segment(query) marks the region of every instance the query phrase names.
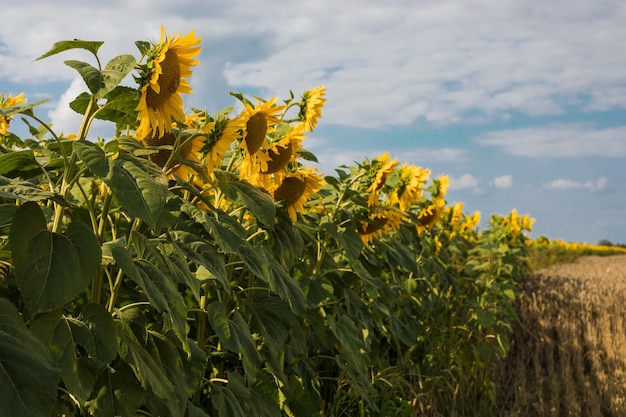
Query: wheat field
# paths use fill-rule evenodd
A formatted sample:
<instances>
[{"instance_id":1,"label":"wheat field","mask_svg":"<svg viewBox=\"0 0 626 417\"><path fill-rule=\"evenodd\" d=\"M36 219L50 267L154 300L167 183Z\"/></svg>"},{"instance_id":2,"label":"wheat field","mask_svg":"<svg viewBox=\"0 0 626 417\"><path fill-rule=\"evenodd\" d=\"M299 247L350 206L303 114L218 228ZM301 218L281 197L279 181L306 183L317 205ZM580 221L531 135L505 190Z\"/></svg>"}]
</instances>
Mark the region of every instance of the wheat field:
<instances>
[{"instance_id":1,"label":"wheat field","mask_svg":"<svg viewBox=\"0 0 626 417\"><path fill-rule=\"evenodd\" d=\"M519 323L515 324L510 353L501 369L498 404L502 407L500 415L509 417L524 416L626 416L626 254L608 257L590 256L581 258L573 263L540 270L528 277L521 285L521 293L518 301Z\"/></svg>"}]
</instances>

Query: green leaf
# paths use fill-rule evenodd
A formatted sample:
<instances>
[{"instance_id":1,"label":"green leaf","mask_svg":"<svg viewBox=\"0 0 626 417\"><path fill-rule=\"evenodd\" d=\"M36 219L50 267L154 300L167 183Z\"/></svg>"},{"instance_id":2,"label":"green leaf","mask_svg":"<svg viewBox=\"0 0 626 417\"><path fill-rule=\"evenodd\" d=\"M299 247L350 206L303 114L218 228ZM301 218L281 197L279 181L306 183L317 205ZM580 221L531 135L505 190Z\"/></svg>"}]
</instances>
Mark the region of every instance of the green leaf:
<instances>
[{"instance_id":1,"label":"green leaf","mask_svg":"<svg viewBox=\"0 0 626 417\"><path fill-rule=\"evenodd\" d=\"M187 214L196 222L203 226L213 237L221 249L226 253L234 253L244 243L246 236L246 232L242 225L235 219L220 211L216 211L210 214L199 209L195 206L189 203L184 203L181 207L181 211Z\"/></svg>"},{"instance_id":2,"label":"green leaf","mask_svg":"<svg viewBox=\"0 0 626 417\"><path fill-rule=\"evenodd\" d=\"M271 271L270 278L270 288L284 300L288 302L293 312L300 316L307 310L307 299L298 282L291 277L283 266L283 265L273 258L270 262Z\"/></svg>"},{"instance_id":3,"label":"green leaf","mask_svg":"<svg viewBox=\"0 0 626 417\"><path fill-rule=\"evenodd\" d=\"M95 352L94 361L97 365L104 365L109 363L115 359L118 349L119 338L115 324L111 315L102 305L94 303L88 303L83 308L80 314L79 319L87 325L94 341Z\"/></svg>"},{"instance_id":4,"label":"green leaf","mask_svg":"<svg viewBox=\"0 0 626 417\"><path fill-rule=\"evenodd\" d=\"M147 261L142 259L134 260L128 249L117 247L112 249L113 256L118 266L134 281L140 286L146 295L152 306L160 312L167 312L172 321L173 329L183 344L187 344L186 329L186 323L187 311L184 300L179 292L176 284L170 277L165 275L157 268Z\"/></svg>"},{"instance_id":5,"label":"green leaf","mask_svg":"<svg viewBox=\"0 0 626 417\"><path fill-rule=\"evenodd\" d=\"M107 176L110 170L110 162L103 150L96 144L92 142L83 140L73 142L73 148L80 160L97 176L102 179Z\"/></svg>"},{"instance_id":6,"label":"green leaf","mask_svg":"<svg viewBox=\"0 0 626 417\"><path fill-rule=\"evenodd\" d=\"M101 255L100 245L90 229L79 223L72 223L68 228L68 236L47 231L45 218L37 203L26 203L16 211L9 236L13 255L17 282L25 302L34 314L39 312L48 311L61 306L72 299L87 287L99 267Z\"/></svg>"},{"instance_id":7,"label":"green leaf","mask_svg":"<svg viewBox=\"0 0 626 417\"><path fill-rule=\"evenodd\" d=\"M217 301L213 301L207 308L208 318L211 325L216 332L223 345L228 349L241 355L246 376L251 383L254 382L255 376L258 369L262 362L262 359L257 349L248 325L246 321L241 314L237 310L234 314L233 320L227 318L224 305Z\"/></svg>"},{"instance_id":8,"label":"green leaf","mask_svg":"<svg viewBox=\"0 0 626 417\"><path fill-rule=\"evenodd\" d=\"M50 50L36 59L36 60L40 60L50 56L52 56L65 51L73 49L84 49L89 51L95 56L97 56L98 49L103 45L104 41L87 41L76 39L72 40L66 40L60 41L55 43Z\"/></svg>"},{"instance_id":9,"label":"green leaf","mask_svg":"<svg viewBox=\"0 0 626 417\"><path fill-rule=\"evenodd\" d=\"M247 241L239 247L238 252L240 258L252 273L259 278L266 282L270 281L270 262L266 252L262 247L254 247Z\"/></svg>"},{"instance_id":10,"label":"green leaf","mask_svg":"<svg viewBox=\"0 0 626 417\"><path fill-rule=\"evenodd\" d=\"M111 189L113 195L124 208L132 215L140 218L153 228L156 229L161 212L165 204L168 193L168 182L161 169L156 165L146 159L137 158L126 152L120 152L119 157L113 161L112 168L103 180Z\"/></svg>"},{"instance_id":11,"label":"green leaf","mask_svg":"<svg viewBox=\"0 0 626 417\"><path fill-rule=\"evenodd\" d=\"M238 198L260 222L268 226L273 227L276 214L276 207L273 199L268 193L249 183L241 180L236 176L226 171L216 170L215 174L217 178L220 188L229 198L233 199Z\"/></svg>"},{"instance_id":12,"label":"green leaf","mask_svg":"<svg viewBox=\"0 0 626 417\"><path fill-rule=\"evenodd\" d=\"M246 311L251 315L251 329L255 332L261 334L266 340L271 350L276 352L284 350L284 343L288 340L290 327L296 318L288 303L274 296L264 295L255 296L254 302L250 303L246 303Z\"/></svg>"},{"instance_id":13,"label":"green leaf","mask_svg":"<svg viewBox=\"0 0 626 417\"><path fill-rule=\"evenodd\" d=\"M0 298L0 391L2 398L0 402L0 416L16 416L33 417L50 416L56 394L58 375L47 350L42 344L28 329L18 311L8 300Z\"/></svg>"},{"instance_id":14,"label":"green leaf","mask_svg":"<svg viewBox=\"0 0 626 417\"><path fill-rule=\"evenodd\" d=\"M101 417L135 417L137 411L143 400L145 393L129 366L122 362L114 367L105 367L98 377L93 389L93 393L89 401L85 402L85 407L91 415Z\"/></svg>"},{"instance_id":15,"label":"green leaf","mask_svg":"<svg viewBox=\"0 0 626 417\"><path fill-rule=\"evenodd\" d=\"M18 207L14 204L6 203L8 204L0 204L0 228L5 227L11 225L13 217ZM2 196L1 192L0 196Z\"/></svg>"},{"instance_id":16,"label":"green leaf","mask_svg":"<svg viewBox=\"0 0 626 417\"><path fill-rule=\"evenodd\" d=\"M94 93L98 99L102 98L115 89L124 78L135 68L136 60L134 56L127 54L122 54L110 60L102 71L102 88L98 91Z\"/></svg>"},{"instance_id":17,"label":"green leaf","mask_svg":"<svg viewBox=\"0 0 626 417\"><path fill-rule=\"evenodd\" d=\"M0 197L12 200L31 201L33 202L45 200L52 198L56 196L53 192L43 190L31 182L21 180L17 178L11 179L0 176Z\"/></svg>"},{"instance_id":18,"label":"green leaf","mask_svg":"<svg viewBox=\"0 0 626 417\"><path fill-rule=\"evenodd\" d=\"M188 260L195 263L196 265L201 266L211 273L213 278L215 278L219 281L226 292L230 294L231 288L225 265L224 255L219 253L216 248L201 238L194 234L183 231L174 231L170 234L173 238L171 242L175 245L183 252Z\"/></svg>"},{"instance_id":19,"label":"green leaf","mask_svg":"<svg viewBox=\"0 0 626 417\"><path fill-rule=\"evenodd\" d=\"M81 76L85 82L92 94L96 95L104 86L102 73L96 68L85 62L73 60L68 60L63 62L68 66L76 70Z\"/></svg>"},{"instance_id":20,"label":"green leaf","mask_svg":"<svg viewBox=\"0 0 626 417\"><path fill-rule=\"evenodd\" d=\"M0 155L0 176L12 178L20 177L25 178L29 178L42 173L42 167L35 159L33 151L29 150L24 150Z\"/></svg>"},{"instance_id":21,"label":"green leaf","mask_svg":"<svg viewBox=\"0 0 626 417\"><path fill-rule=\"evenodd\" d=\"M217 411L219 417L246 417L247 415L244 411L241 405L241 402L237 395L227 386L219 384L215 384L211 392L211 401L214 407Z\"/></svg>"},{"instance_id":22,"label":"green leaf","mask_svg":"<svg viewBox=\"0 0 626 417\"><path fill-rule=\"evenodd\" d=\"M142 56L145 56L149 52L152 47L151 43L147 41L136 41L135 44Z\"/></svg>"},{"instance_id":23,"label":"green leaf","mask_svg":"<svg viewBox=\"0 0 626 417\"><path fill-rule=\"evenodd\" d=\"M143 345L138 342L129 326L122 321L121 341L120 346L120 354L126 363L131 366L135 375L143 388L150 391L158 397L167 401L177 402L176 390L164 371L145 348Z\"/></svg>"}]
</instances>

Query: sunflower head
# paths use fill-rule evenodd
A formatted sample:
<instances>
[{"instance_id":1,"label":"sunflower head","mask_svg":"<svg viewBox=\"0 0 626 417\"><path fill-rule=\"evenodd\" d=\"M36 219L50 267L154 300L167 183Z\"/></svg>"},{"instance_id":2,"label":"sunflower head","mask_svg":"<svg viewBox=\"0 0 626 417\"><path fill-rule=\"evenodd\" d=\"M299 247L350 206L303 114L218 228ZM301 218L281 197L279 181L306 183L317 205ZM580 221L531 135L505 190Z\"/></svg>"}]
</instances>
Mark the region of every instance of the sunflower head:
<instances>
[{"instance_id":1,"label":"sunflower head","mask_svg":"<svg viewBox=\"0 0 626 417\"><path fill-rule=\"evenodd\" d=\"M24 97L24 93L20 93L20 94L14 97L10 93L7 97L0 93L0 108L6 108L26 103L27 99ZM9 134L8 129L10 125L11 117L0 116L0 136L8 136Z\"/></svg>"},{"instance_id":2,"label":"sunflower head","mask_svg":"<svg viewBox=\"0 0 626 417\"><path fill-rule=\"evenodd\" d=\"M154 45L148 53L147 62L141 66L140 75L138 79L141 91L141 97L137 107L139 124L136 135L141 139L163 132L170 132L172 119L183 121L185 117L183 110L183 103L180 93L192 93L187 78L192 75L191 67L199 63L194 59L199 53L201 48L199 44L202 38L196 38L193 31L183 37L179 34L167 35L162 27L160 43Z\"/></svg>"},{"instance_id":3,"label":"sunflower head","mask_svg":"<svg viewBox=\"0 0 626 417\"><path fill-rule=\"evenodd\" d=\"M375 158L372 162L370 169L371 184L366 191L370 193L368 201L368 206L375 206L379 204L378 196L380 191L384 186L388 178L393 172L399 163L398 159L389 160L389 154L388 152Z\"/></svg>"},{"instance_id":4,"label":"sunflower head","mask_svg":"<svg viewBox=\"0 0 626 417\"><path fill-rule=\"evenodd\" d=\"M323 174L319 173L313 168L299 170L282 179L280 184L274 183L274 187L271 191L276 201L282 201L284 206L288 211L292 221L296 221L298 212L302 212L305 204L310 197L321 189L325 182L323 178Z\"/></svg>"},{"instance_id":5,"label":"sunflower head","mask_svg":"<svg viewBox=\"0 0 626 417\"><path fill-rule=\"evenodd\" d=\"M149 155L148 158L158 166L167 170L171 178L199 183L201 178L206 177L202 164L202 148L206 139L207 138L188 131L178 132L178 137L173 130L162 135L156 135L146 138L142 142L147 146L170 146L174 149L161 149L157 152ZM174 151L175 155L171 156Z\"/></svg>"},{"instance_id":6,"label":"sunflower head","mask_svg":"<svg viewBox=\"0 0 626 417\"><path fill-rule=\"evenodd\" d=\"M311 90L308 90L303 93L300 108L299 118L304 124L304 130L307 132L312 132L322 114L322 109L326 101L325 94L326 94L326 90L325 86L321 85Z\"/></svg>"}]
</instances>

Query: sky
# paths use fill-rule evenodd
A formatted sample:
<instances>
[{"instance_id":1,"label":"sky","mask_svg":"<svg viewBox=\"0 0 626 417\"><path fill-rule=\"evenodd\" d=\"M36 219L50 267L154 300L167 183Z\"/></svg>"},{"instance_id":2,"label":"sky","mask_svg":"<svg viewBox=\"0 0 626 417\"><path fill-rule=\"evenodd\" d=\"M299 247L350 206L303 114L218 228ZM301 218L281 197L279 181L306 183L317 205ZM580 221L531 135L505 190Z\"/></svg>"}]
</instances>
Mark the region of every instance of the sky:
<instances>
[{"instance_id":1,"label":"sky","mask_svg":"<svg viewBox=\"0 0 626 417\"><path fill-rule=\"evenodd\" d=\"M392 158L430 169L434 176L445 174L451 179L448 203L463 202L466 212L481 211L484 223L491 214L507 214L513 208L536 219L531 237L546 236L551 239L595 243L604 238L614 243L626 243L626 2L619 0L409 0L224 1L72 0L30 0L27 7L16 1L3 5L0 29L0 92L17 94L24 91L30 102L50 97L36 112L58 131L77 132L81 119L66 105L86 88L74 71L62 63L65 59L90 60L88 53L77 50L36 62L56 41L74 39L106 41L98 53L103 64L119 54L140 55L134 44L136 40L158 41L162 24L168 33L194 33L202 38L202 51L189 82L195 93L183 96L186 107L206 108L211 113L235 104L230 92L285 98L321 84L327 87L327 101L317 129L302 143L319 159L318 169L331 176L335 168L388 152ZM92 135L111 136L112 126L103 123L93 126ZM16 119L11 130L20 130Z\"/></svg>"}]
</instances>

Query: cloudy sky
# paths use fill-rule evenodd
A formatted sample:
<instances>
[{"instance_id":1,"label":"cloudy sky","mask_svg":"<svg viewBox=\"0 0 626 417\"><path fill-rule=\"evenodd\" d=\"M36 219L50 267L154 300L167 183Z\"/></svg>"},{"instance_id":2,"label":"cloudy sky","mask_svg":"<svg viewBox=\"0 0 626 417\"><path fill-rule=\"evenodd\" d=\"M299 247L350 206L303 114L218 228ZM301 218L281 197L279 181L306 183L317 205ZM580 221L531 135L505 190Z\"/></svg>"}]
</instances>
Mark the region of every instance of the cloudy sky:
<instances>
[{"instance_id":1,"label":"cloudy sky","mask_svg":"<svg viewBox=\"0 0 626 417\"><path fill-rule=\"evenodd\" d=\"M285 98L321 84L326 85L328 101L318 128L304 143L320 160L320 169L331 175L335 167L388 151L394 158L432 169L433 174L447 174L452 179L448 202L464 202L467 211L481 210L484 220L491 213L507 214L512 208L537 218L532 236L595 243L603 238L626 244L626 3L620 0L402 0L232 1L127 1L29 0L27 8L15 1L3 6L0 30L0 90L7 93L25 92L31 102L48 97L52 99L38 113L66 133L77 131L79 120L66 105L85 88L63 61L90 57L76 50L42 61L33 61L57 41L67 39L104 40L100 53L102 62L126 52L138 56L134 40L159 40L161 24L170 33L195 31L202 39L201 62L190 81L195 94L184 97L186 105L216 111L233 104L229 91ZM107 135L111 127L99 124L93 134Z\"/></svg>"}]
</instances>

